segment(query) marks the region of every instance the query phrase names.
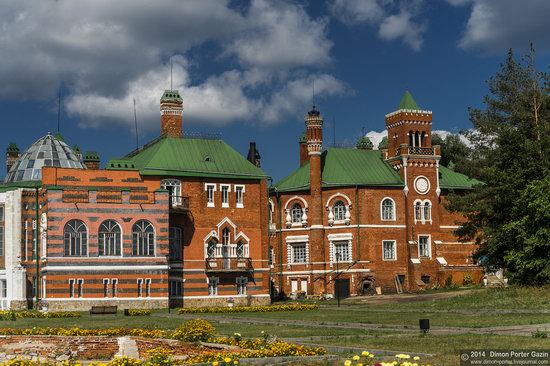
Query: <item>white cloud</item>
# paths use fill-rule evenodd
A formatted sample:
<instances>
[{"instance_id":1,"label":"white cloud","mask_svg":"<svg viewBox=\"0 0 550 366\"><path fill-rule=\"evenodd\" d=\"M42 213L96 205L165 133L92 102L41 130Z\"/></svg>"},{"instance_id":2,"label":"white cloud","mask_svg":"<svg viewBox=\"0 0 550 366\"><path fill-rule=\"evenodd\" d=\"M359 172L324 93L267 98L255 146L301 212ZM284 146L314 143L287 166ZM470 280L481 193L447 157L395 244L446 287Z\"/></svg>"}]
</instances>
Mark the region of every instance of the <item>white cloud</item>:
<instances>
[{"instance_id":1,"label":"white cloud","mask_svg":"<svg viewBox=\"0 0 550 366\"><path fill-rule=\"evenodd\" d=\"M526 49L532 41L536 48L550 49L550 39L548 35L550 31L550 23L547 18L550 13L550 1L546 0L501 0L497 1L485 0L472 0L468 1L452 0L446 0L453 5L465 5L471 3L471 11L465 31L459 43L460 47L467 49L479 50L487 52L502 52L511 47Z\"/></svg>"},{"instance_id":2,"label":"white cloud","mask_svg":"<svg viewBox=\"0 0 550 366\"><path fill-rule=\"evenodd\" d=\"M55 96L61 84L67 92L64 105L70 115L79 119L82 126L99 127L113 123L133 124L132 99L136 99L140 122L146 127L158 128L158 105L161 94L169 85L168 57L174 54L174 80L184 99L184 118L212 125L220 125L239 120L276 122L301 107L300 100L292 101L283 92L292 90L298 81L310 82L315 74L324 80L333 80L331 86L319 92L320 96L343 92L345 84L318 70L331 61L330 52L332 45L327 36L328 19L310 17L303 7L291 1L252 0L245 8L233 9L229 0L182 1L178 0L117 0L83 0L78 2L65 0L6 0L0 15L0 52L11 57L0 57L0 99L46 99ZM206 53L192 51L205 45L211 49ZM194 75L210 75L203 80ZM264 116L262 109L272 111Z\"/></svg>"},{"instance_id":3,"label":"white cloud","mask_svg":"<svg viewBox=\"0 0 550 366\"><path fill-rule=\"evenodd\" d=\"M379 37L385 40L392 41L401 39L407 45L416 51L420 50L423 44L423 36L427 28L426 23L415 20L419 15L422 9L423 1L417 0L406 2L398 2L394 0L332 0L329 6L332 13L335 17L344 23L351 26L355 25L366 24L378 28L378 33Z\"/></svg>"},{"instance_id":4,"label":"white cloud","mask_svg":"<svg viewBox=\"0 0 550 366\"><path fill-rule=\"evenodd\" d=\"M365 136L369 138L373 144L374 149L378 149L378 146L384 137L387 137L387 130L379 131L372 131L368 132ZM444 139L450 135L458 135L460 138L460 140L469 146L472 146L471 142L467 138L467 137L460 133L454 133L449 131L443 130L434 130L431 135L438 135Z\"/></svg>"}]
</instances>

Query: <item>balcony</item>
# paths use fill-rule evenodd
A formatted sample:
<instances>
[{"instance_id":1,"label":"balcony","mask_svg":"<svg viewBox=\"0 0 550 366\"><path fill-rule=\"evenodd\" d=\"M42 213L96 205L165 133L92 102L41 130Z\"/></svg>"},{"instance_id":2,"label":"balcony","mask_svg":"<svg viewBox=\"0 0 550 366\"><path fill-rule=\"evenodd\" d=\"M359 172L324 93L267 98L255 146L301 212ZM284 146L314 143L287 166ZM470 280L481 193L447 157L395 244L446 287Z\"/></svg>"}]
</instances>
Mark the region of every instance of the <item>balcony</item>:
<instances>
[{"instance_id":1,"label":"balcony","mask_svg":"<svg viewBox=\"0 0 550 366\"><path fill-rule=\"evenodd\" d=\"M180 196L176 196L170 195L169 200L169 204L170 212L174 213L183 212L187 212L189 209L189 197Z\"/></svg>"},{"instance_id":2,"label":"balcony","mask_svg":"<svg viewBox=\"0 0 550 366\"><path fill-rule=\"evenodd\" d=\"M420 147L404 145L402 145L396 149L396 156L405 155L405 154L412 155L431 156L435 156L436 152L435 148L433 147Z\"/></svg>"},{"instance_id":3,"label":"balcony","mask_svg":"<svg viewBox=\"0 0 550 366\"><path fill-rule=\"evenodd\" d=\"M214 246L205 245L205 253L207 254L206 263L206 271L213 272L213 271L220 272L235 272L252 271L253 268L249 252L249 245L245 244L229 244L225 245L221 244L217 244Z\"/></svg>"}]
</instances>

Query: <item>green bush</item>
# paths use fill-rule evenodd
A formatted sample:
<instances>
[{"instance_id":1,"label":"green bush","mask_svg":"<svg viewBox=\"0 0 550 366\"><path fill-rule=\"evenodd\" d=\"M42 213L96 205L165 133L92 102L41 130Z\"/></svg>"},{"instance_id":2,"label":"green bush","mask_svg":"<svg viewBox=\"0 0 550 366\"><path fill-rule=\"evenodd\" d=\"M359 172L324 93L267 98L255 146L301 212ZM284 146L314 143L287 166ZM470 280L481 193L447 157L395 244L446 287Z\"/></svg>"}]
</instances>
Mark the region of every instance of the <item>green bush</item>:
<instances>
[{"instance_id":1,"label":"green bush","mask_svg":"<svg viewBox=\"0 0 550 366\"><path fill-rule=\"evenodd\" d=\"M28 310L21 311L17 311L7 310L5 311L0 311L0 320L15 320L21 318L60 318L79 317L82 315L77 312L41 312L34 310L26 311Z\"/></svg>"},{"instance_id":2,"label":"green bush","mask_svg":"<svg viewBox=\"0 0 550 366\"><path fill-rule=\"evenodd\" d=\"M125 314L125 315L130 316L150 316L152 312L151 310L141 309L129 309Z\"/></svg>"},{"instance_id":3,"label":"green bush","mask_svg":"<svg viewBox=\"0 0 550 366\"><path fill-rule=\"evenodd\" d=\"M471 274L470 273L466 273L463 278L463 285L465 286L469 286L473 284L473 278Z\"/></svg>"},{"instance_id":4,"label":"green bush","mask_svg":"<svg viewBox=\"0 0 550 366\"><path fill-rule=\"evenodd\" d=\"M177 328L172 335L175 339L188 342L207 341L212 338L215 331L215 329L212 324L205 320L197 319L192 319L187 321Z\"/></svg>"}]
</instances>

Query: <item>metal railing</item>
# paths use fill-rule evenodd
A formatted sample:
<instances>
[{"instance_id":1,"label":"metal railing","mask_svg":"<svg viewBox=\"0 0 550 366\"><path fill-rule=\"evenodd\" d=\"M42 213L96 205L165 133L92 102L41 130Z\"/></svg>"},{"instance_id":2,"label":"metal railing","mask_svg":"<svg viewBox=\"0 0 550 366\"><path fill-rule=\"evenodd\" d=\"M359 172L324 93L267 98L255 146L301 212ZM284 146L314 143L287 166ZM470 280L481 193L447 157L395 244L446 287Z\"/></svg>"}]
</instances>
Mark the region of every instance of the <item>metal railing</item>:
<instances>
[{"instance_id":1,"label":"metal railing","mask_svg":"<svg viewBox=\"0 0 550 366\"><path fill-rule=\"evenodd\" d=\"M170 195L169 198L169 205L171 210L185 211L189 210L189 197L179 196Z\"/></svg>"},{"instance_id":2,"label":"metal railing","mask_svg":"<svg viewBox=\"0 0 550 366\"><path fill-rule=\"evenodd\" d=\"M224 257L220 258L206 258L206 271L213 272L247 272L253 270L251 258L239 257Z\"/></svg>"}]
</instances>

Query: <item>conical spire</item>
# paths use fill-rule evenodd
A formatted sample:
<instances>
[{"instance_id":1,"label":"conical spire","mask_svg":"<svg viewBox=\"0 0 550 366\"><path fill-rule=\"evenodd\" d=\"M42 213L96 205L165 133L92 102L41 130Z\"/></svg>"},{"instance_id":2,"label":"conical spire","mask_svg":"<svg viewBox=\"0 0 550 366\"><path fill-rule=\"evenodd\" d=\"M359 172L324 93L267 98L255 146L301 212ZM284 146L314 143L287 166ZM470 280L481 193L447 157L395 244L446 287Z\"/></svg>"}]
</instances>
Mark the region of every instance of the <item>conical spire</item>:
<instances>
[{"instance_id":1,"label":"conical spire","mask_svg":"<svg viewBox=\"0 0 550 366\"><path fill-rule=\"evenodd\" d=\"M401 100L398 107L398 110L403 109L416 110L420 110L419 106L417 104L414 99L412 95L409 91L406 91Z\"/></svg>"}]
</instances>

